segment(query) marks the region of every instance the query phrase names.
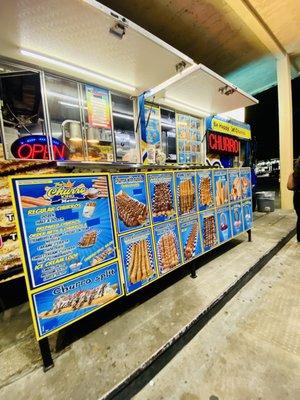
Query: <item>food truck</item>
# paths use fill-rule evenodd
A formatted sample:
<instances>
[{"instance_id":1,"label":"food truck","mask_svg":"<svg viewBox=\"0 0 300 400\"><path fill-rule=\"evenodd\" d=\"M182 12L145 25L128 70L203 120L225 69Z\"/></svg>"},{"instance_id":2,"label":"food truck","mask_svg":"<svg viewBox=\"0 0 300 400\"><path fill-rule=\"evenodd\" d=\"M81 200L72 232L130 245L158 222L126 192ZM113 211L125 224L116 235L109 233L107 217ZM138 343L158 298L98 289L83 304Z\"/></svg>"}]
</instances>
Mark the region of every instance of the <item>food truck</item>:
<instances>
[{"instance_id":1,"label":"food truck","mask_svg":"<svg viewBox=\"0 0 300 400\"><path fill-rule=\"evenodd\" d=\"M221 121L217 114L234 109L255 104L256 100L203 65L199 64L130 21L97 2L89 1L88 13L97 12L98 20L93 27L95 34L101 29L102 40L96 44L106 57L100 73L43 55L33 49L9 50L10 58L2 57L0 61L0 129L1 133L0 158L0 241L1 253L0 282L24 276L37 340L43 339L124 295L129 295L236 236L252 228L251 171L237 163L226 164L226 168L214 169L207 165L208 151L213 150L241 157L241 145L235 137L245 135L242 139L250 140L250 127ZM66 48L76 45L62 34L61 39ZM116 60L124 57L124 63L116 65ZM232 131L219 138L229 126ZM114 71L114 77L109 77L109 71Z\"/></svg>"}]
</instances>

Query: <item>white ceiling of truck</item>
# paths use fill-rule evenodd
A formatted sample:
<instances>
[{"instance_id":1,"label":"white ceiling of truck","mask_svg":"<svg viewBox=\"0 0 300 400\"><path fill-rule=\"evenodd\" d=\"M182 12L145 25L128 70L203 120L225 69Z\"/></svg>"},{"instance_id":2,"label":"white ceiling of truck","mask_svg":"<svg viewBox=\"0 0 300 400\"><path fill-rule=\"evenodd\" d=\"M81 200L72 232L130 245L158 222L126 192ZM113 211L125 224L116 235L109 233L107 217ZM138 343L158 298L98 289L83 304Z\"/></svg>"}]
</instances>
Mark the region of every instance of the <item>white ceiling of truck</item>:
<instances>
[{"instance_id":1,"label":"white ceiling of truck","mask_svg":"<svg viewBox=\"0 0 300 400\"><path fill-rule=\"evenodd\" d=\"M108 31L119 21L122 21L122 16L93 0L1 0L0 5L0 55L9 58L37 65L43 68L74 76L75 78L107 86L107 82L99 76L95 77L76 70L70 71L68 67L59 62L83 68L87 70L114 79L117 83L110 83L108 87L133 95L137 95L162 83L176 75L176 65L184 60L187 69L196 65L191 59L135 24L125 19L126 32L121 40ZM232 96L214 97L215 89L221 85L219 79L208 74L203 74L203 70L199 69L166 90L167 95L182 103L186 103L209 112L219 112L254 104L254 99L237 93ZM36 59L21 53L21 49L58 61L55 65L44 58ZM197 94L193 89L196 81L197 87Z\"/></svg>"}]
</instances>

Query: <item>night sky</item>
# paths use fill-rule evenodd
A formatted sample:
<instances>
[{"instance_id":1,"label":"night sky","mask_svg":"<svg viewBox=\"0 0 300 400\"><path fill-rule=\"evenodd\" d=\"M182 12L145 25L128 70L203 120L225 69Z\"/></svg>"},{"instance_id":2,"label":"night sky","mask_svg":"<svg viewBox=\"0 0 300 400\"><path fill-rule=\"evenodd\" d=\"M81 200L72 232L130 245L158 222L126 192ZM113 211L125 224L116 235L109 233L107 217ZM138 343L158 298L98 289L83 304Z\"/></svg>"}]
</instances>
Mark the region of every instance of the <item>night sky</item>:
<instances>
[{"instance_id":1,"label":"night sky","mask_svg":"<svg viewBox=\"0 0 300 400\"><path fill-rule=\"evenodd\" d=\"M266 160L272 158L279 158L279 139L278 110L277 86L254 96L259 100L259 104L257 105L246 108L246 122L251 125L252 137L256 139L256 160ZM300 154L300 76L292 81L293 111L294 148L294 158L297 158Z\"/></svg>"}]
</instances>

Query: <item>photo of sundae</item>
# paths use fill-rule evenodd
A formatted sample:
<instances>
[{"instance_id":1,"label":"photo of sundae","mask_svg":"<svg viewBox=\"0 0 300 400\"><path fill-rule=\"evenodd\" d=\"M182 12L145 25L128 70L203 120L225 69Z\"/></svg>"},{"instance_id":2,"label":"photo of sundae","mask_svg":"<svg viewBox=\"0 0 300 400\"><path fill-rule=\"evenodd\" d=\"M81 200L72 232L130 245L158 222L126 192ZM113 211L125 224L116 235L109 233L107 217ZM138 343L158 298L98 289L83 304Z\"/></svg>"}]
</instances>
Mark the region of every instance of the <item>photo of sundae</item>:
<instances>
[{"instance_id":1,"label":"photo of sundae","mask_svg":"<svg viewBox=\"0 0 300 400\"><path fill-rule=\"evenodd\" d=\"M220 230L222 234L223 238L223 240L227 240L228 238L228 227L227 218L225 213L221 213L220 220Z\"/></svg>"},{"instance_id":2,"label":"photo of sundae","mask_svg":"<svg viewBox=\"0 0 300 400\"><path fill-rule=\"evenodd\" d=\"M237 229L239 229L241 225L242 221L241 220L241 216L239 211L240 210L236 208L234 211L234 227Z\"/></svg>"}]
</instances>

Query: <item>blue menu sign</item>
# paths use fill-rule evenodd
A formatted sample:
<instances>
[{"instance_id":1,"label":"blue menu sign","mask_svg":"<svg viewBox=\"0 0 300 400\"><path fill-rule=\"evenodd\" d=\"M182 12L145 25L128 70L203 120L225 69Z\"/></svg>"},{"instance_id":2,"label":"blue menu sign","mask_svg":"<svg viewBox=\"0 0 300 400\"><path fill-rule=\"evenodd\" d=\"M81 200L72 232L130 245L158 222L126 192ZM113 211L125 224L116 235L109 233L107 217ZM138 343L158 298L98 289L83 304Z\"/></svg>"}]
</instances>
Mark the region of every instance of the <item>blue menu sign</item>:
<instances>
[{"instance_id":1,"label":"blue menu sign","mask_svg":"<svg viewBox=\"0 0 300 400\"><path fill-rule=\"evenodd\" d=\"M78 176L74 175L69 177L61 176L38 178L25 178L12 180L15 193L17 211L20 223L21 237L23 244L28 272L33 288L61 279L112 259L116 258L116 250L107 177L106 175L92 176Z\"/></svg>"}]
</instances>

